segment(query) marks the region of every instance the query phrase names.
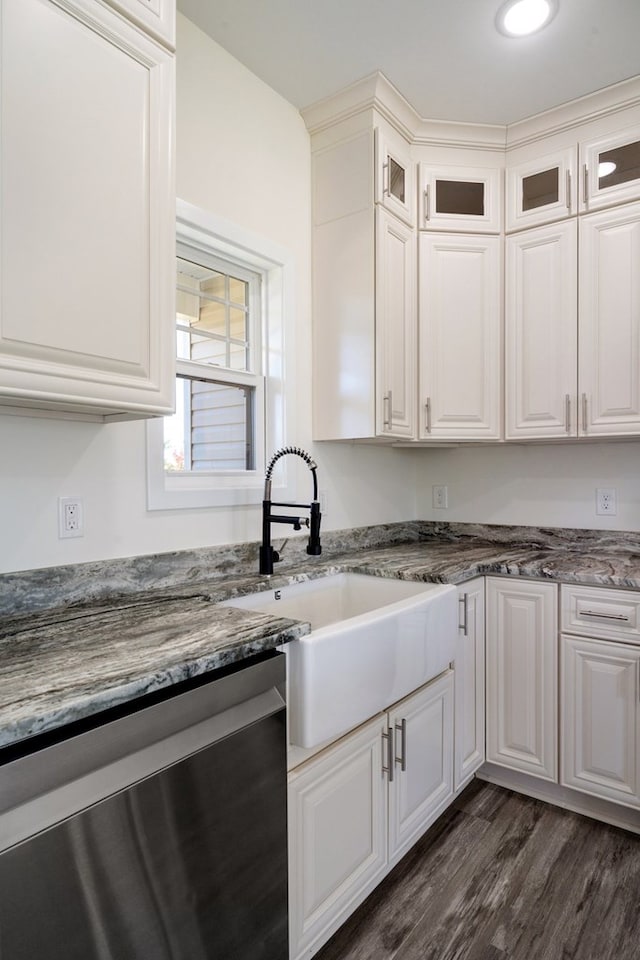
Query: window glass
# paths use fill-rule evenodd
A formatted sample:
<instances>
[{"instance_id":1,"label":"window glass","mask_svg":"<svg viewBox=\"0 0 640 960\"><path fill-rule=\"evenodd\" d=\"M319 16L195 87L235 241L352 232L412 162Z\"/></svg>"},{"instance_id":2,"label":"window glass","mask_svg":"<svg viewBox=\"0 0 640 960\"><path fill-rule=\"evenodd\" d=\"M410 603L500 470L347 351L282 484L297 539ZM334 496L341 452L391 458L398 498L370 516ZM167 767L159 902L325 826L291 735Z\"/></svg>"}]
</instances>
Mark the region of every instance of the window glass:
<instances>
[{"instance_id":1,"label":"window glass","mask_svg":"<svg viewBox=\"0 0 640 960\"><path fill-rule=\"evenodd\" d=\"M177 359L176 414L164 419L164 470L171 473L255 470L256 441L255 394L261 383L260 372L250 366L259 355L255 342L259 339L258 304L259 275L236 270L230 265L212 264L183 256L177 257L176 336ZM254 375L254 381L238 383L236 374Z\"/></svg>"},{"instance_id":2,"label":"window glass","mask_svg":"<svg viewBox=\"0 0 640 960\"><path fill-rule=\"evenodd\" d=\"M557 166L544 171L524 177L522 181L522 208L524 212L555 203L559 201L559 171Z\"/></svg>"},{"instance_id":3,"label":"window glass","mask_svg":"<svg viewBox=\"0 0 640 960\"><path fill-rule=\"evenodd\" d=\"M449 180L437 179L436 184L436 212L442 214L472 216L484 216L485 208L484 194L486 186L481 182Z\"/></svg>"},{"instance_id":4,"label":"window glass","mask_svg":"<svg viewBox=\"0 0 640 960\"><path fill-rule=\"evenodd\" d=\"M640 179L640 141L621 145L613 149L600 153L599 158L598 184L601 189Z\"/></svg>"}]
</instances>

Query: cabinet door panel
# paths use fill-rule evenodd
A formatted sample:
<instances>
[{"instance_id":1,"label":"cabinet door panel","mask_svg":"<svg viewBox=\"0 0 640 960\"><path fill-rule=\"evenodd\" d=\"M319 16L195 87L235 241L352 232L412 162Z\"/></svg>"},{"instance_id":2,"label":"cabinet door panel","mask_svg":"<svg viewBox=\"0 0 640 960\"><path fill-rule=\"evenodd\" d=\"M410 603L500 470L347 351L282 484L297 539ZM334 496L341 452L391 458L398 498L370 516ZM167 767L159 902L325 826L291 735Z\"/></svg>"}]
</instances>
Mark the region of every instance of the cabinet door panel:
<instances>
[{"instance_id":1,"label":"cabinet door panel","mask_svg":"<svg viewBox=\"0 0 640 960\"><path fill-rule=\"evenodd\" d=\"M577 225L575 220L507 237L505 332L506 364L506 438L511 439L576 436L577 429Z\"/></svg>"},{"instance_id":2,"label":"cabinet door panel","mask_svg":"<svg viewBox=\"0 0 640 960\"><path fill-rule=\"evenodd\" d=\"M582 411L581 433L592 436L605 435L635 435L640 433L640 269L640 202L580 218L580 266L579 383Z\"/></svg>"},{"instance_id":3,"label":"cabinet door panel","mask_svg":"<svg viewBox=\"0 0 640 960\"><path fill-rule=\"evenodd\" d=\"M583 167L583 192L581 198L581 210L585 212L640 198L640 126L623 130L612 136L594 141L585 141L580 144L580 154Z\"/></svg>"},{"instance_id":4,"label":"cabinet door panel","mask_svg":"<svg viewBox=\"0 0 640 960\"><path fill-rule=\"evenodd\" d=\"M462 585L459 589L459 597L461 601L461 616L459 632L457 639L454 677L455 695L455 746L454 787L455 791L483 764L485 757L485 628L484 577Z\"/></svg>"},{"instance_id":5,"label":"cabinet door panel","mask_svg":"<svg viewBox=\"0 0 640 960\"><path fill-rule=\"evenodd\" d=\"M106 0L113 6L152 35L156 37L164 43L171 49L175 49L176 9L175 0Z\"/></svg>"},{"instance_id":6,"label":"cabinet door panel","mask_svg":"<svg viewBox=\"0 0 640 960\"><path fill-rule=\"evenodd\" d=\"M61 403L117 411L162 412L173 404L173 272L175 216L171 172L172 58L106 8L61 7L46 0L6 0L2 6L2 313L0 317L0 392L7 402Z\"/></svg>"},{"instance_id":7,"label":"cabinet door panel","mask_svg":"<svg viewBox=\"0 0 640 960\"><path fill-rule=\"evenodd\" d=\"M421 162L420 167L420 194L422 202L422 209L419 220L420 229L488 233L499 233L501 226L501 170L494 168L472 168L452 166L437 168Z\"/></svg>"},{"instance_id":8,"label":"cabinet door panel","mask_svg":"<svg viewBox=\"0 0 640 960\"><path fill-rule=\"evenodd\" d=\"M415 232L378 206L376 213L376 363L377 433L382 436L415 437L416 264L415 259Z\"/></svg>"},{"instance_id":9,"label":"cabinet door panel","mask_svg":"<svg viewBox=\"0 0 640 960\"><path fill-rule=\"evenodd\" d=\"M415 200L416 194L415 165L411 157L409 144L398 136L389 136L376 127L375 136L376 170L376 200L410 226L415 227Z\"/></svg>"},{"instance_id":10,"label":"cabinet door panel","mask_svg":"<svg viewBox=\"0 0 640 960\"><path fill-rule=\"evenodd\" d=\"M497 237L467 237L422 233L419 242L420 399L421 403L420 436L424 439L499 439L501 434L502 357L501 346L501 240Z\"/></svg>"},{"instance_id":11,"label":"cabinet door panel","mask_svg":"<svg viewBox=\"0 0 640 960\"><path fill-rule=\"evenodd\" d=\"M386 725L378 718L289 775L288 807L291 958L296 957L315 942L326 940L329 931L337 928L378 881L386 866L387 783L382 771L382 733Z\"/></svg>"},{"instance_id":12,"label":"cabinet door panel","mask_svg":"<svg viewBox=\"0 0 640 960\"><path fill-rule=\"evenodd\" d=\"M517 583L489 577L487 587L487 760L549 780L557 782L557 585L525 582Z\"/></svg>"},{"instance_id":13,"label":"cabinet door panel","mask_svg":"<svg viewBox=\"0 0 640 960\"><path fill-rule=\"evenodd\" d=\"M638 671L640 663L640 650L622 644L562 636L562 708L561 741L563 745L561 782L567 786L635 807L640 806L640 711L638 707Z\"/></svg>"},{"instance_id":14,"label":"cabinet door panel","mask_svg":"<svg viewBox=\"0 0 640 960\"><path fill-rule=\"evenodd\" d=\"M506 174L506 228L508 232L565 218L577 212L578 179L576 174L577 168L577 150L573 147L552 154L509 165Z\"/></svg>"},{"instance_id":15,"label":"cabinet door panel","mask_svg":"<svg viewBox=\"0 0 640 960\"><path fill-rule=\"evenodd\" d=\"M389 860L399 859L435 819L453 792L453 676L451 671L396 706L389 716L389 724L395 739L395 764L394 779L390 785L389 816Z\"/></svg>"}]
</instances>

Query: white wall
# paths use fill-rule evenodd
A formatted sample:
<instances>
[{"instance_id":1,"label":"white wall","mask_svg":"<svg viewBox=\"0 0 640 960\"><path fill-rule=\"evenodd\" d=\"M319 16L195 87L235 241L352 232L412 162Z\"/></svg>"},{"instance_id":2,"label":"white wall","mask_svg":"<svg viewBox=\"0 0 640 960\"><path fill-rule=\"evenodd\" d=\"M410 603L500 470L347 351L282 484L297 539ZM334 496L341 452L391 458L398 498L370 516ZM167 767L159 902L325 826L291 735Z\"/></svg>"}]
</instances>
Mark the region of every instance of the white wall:
<instances>
[{"instance_id":1,"label":"white wall","mask_svg":"<svg viewBox=\"0 0 640 960\"><path fill-rule=\"evenodd\" d=\"M256 539L260 532L259 509L213 509L148 513L146 509L145 462L145 428L143 422L101 425L0 415L0 572ZM178 20L177 195L250 231L291 249L296 267L296 430L286 441L311 449L310 382L310 160L308 135L297 111L180 15ZM326 529L415 518L415 459L412 454L369 447L326 444L314 448L321 488L327 492ZM85 536L80 539L57 539L57 497L82 496L85 508Z\"/></svg>"},{"instance_id":2,"label":"white wall","mask_svg":"<svg viewBox=\"0 0 640 960\"><path fill-rule=\"evenodd\" d=\"M558 445L526 445L429 451L422 454L419 467L417 512L420 519L430 520L552 526L640 531L640 441L617 442L607 441ZM617 489L617 517L603 517L595 514L595 491L597 487L613 487ZM449 509L432 509L432 484L447 484Z\"/></svg>"}]
</instances>

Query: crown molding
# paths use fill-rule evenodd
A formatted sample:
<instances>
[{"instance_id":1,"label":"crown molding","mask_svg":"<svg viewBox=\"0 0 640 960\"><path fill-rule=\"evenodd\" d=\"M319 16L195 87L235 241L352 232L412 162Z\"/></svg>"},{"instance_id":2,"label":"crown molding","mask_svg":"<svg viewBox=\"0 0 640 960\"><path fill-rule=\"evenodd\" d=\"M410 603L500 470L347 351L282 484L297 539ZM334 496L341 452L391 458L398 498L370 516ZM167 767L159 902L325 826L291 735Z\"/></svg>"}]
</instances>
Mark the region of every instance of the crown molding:
<instances>
[{"instance_id":1,"label":"crown molding","mask_svg":"<svg viewBox=\"0 0 640 960\"><path fill-rule=\"evenodd\" d=\"M349 119L369 109L374 109L398 131L407 141L418 144L436 144L440 146L464 146L479 149L505 149L505 126L423 119L391 82L381 72L377 71L336 93L300 111L309 133L313 135L338 123Z\"/></svg>"},{"instance_id":2,"label":"crown molding","mask_svg":"<svg viewBox=\"0 0 640 960\"><path fill-rule=\"evenodd\" d=\"M506 125L479 124L422 118L407 100L381 72L377 71L336 93L300 111L309 132L312 135L373 108L411 144L462 147L484 150L509 150L631 108L640 106L640 76L634 77L557 106L534 116Z\"/></svg>"},{"instance_id":3,"label":"crown molding","mask_svg":"<svg viewBox=\"0 0 640 960\"><path fill-rule=\"evenodd\" d=\"M597 120L633 107L640 107L640 76L636 76L567 102L536 115L508 125L507 129L506 148L511 149L528 144L544 137L564 132L588 122Z\"/></svg>"}]
</instances>

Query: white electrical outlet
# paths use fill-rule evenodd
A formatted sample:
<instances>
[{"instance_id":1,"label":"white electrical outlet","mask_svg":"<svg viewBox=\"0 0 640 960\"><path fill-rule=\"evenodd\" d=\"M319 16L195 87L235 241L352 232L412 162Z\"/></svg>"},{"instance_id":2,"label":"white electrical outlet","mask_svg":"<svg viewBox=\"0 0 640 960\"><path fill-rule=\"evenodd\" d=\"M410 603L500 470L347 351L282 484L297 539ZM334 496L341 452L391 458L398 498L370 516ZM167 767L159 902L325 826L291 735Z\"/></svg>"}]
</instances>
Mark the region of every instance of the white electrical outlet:
<instances>
[{"instance_id":1,"label":"white electrical outlet","mask_svg":"<svg viewBox=\"0 0 640 960\"><path fill-rule=\"evenodd\" d=\"M596 488L596 515L617 515L617 492L615 488Z\"/></svg>"},{"instance_id":2,"label":"white electrical outlet","mask_svg":"<svg viewBox=\"0 0 640 960\"><path fill-rule=\"evenodd\" d=\"M434 509L448 509L448 487L445 485L432 485L432 504Z\"/></svg>"},{"instance_id":3,"label":"white electrical outlet","mask_svg":"<svg viewBox=\"0 0 640 960\"><path fill-rule=\"evenodd\" d=\"M58 498L58 534L59 538L84 537L84 523L83 502L81 498L75 497Z\"/></svg>"},{"instance_id":4,"label":"white electrical outlet","mask_svg":"<svg viewBox=\"0 0 640 960\"><path fill-rule=\"evenodd\" d=\"M320 510L323 517L326 517L327 511L327 495L326 491L320 491L319 496Z\"/></svg>"}]
</instances>

